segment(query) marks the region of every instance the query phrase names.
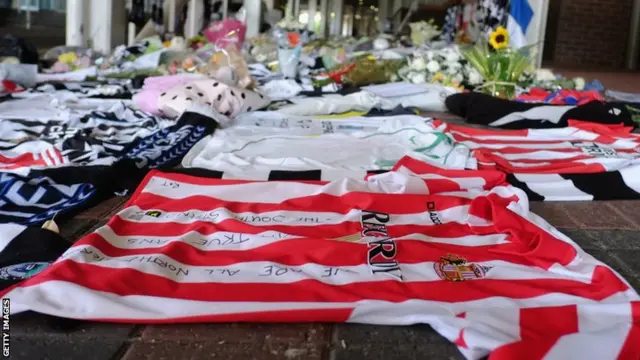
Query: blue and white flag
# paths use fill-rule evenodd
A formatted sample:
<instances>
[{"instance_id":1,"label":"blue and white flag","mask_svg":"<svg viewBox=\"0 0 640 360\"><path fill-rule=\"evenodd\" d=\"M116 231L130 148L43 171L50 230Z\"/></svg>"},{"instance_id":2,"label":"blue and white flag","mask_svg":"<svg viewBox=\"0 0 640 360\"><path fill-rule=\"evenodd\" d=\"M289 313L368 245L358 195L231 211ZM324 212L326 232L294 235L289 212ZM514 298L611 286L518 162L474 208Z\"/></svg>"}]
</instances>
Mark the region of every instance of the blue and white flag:
<instances>
[{"instance_id":1,"label":"blue and white flag","mask_svg":"<svg viewBox=\"0 0 640 360\"><path fill-rule=\"evenodd\" d=\"M510 39L510 46L514 48L519 48L528 44L527 39L527 32L534 31L533 26L530 26L534 15L534 11L529 1L531 0L511 0L510 5L509 14L507 22L507 30L509 31Z\"/></svg>"}]
</instances>

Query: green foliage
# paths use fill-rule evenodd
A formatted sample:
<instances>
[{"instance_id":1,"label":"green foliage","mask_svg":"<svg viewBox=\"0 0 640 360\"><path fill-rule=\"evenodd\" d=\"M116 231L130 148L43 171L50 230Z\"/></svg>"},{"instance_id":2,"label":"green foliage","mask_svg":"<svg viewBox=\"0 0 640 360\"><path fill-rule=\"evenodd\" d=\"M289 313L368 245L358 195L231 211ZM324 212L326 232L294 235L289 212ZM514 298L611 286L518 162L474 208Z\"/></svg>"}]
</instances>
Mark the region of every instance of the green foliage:
<instances>
[{"instance_id":1,"label":"green foliage","mask_svg":"<svg viewBox=\"0 0 640 360\"><path fill-rule=\"evenodd\" d=\"M487 92L493 95L510 98L514 96L516 86L523 86L523 78L527 71L533 70L533 60L535 53L535 44L515 50L509 48L497 50L490 50L488 43L482 43L463 50L462 53L465 58L484 78L486 83L482 87L483 91Z\"/></svg>"}]
</instances>

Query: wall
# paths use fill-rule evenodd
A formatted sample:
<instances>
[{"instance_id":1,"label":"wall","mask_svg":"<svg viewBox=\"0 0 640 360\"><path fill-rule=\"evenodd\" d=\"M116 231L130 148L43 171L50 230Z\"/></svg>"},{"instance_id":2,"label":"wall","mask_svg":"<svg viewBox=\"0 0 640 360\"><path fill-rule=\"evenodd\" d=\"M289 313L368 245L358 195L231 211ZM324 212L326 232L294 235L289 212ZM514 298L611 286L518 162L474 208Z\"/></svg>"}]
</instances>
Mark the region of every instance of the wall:
<instances>
[{"instance_id":1,"label":"wall","mask_svg":"<svg viewBox=\"0 0 640 360\"><path fill-rule=\"evenodd\" d=\"M632 0L550 0L560 2L556 36L552 61L554 66L567 66L589 68L593 67L608 68L624 68L632 4Z\"/></svg>"}]
</instances>

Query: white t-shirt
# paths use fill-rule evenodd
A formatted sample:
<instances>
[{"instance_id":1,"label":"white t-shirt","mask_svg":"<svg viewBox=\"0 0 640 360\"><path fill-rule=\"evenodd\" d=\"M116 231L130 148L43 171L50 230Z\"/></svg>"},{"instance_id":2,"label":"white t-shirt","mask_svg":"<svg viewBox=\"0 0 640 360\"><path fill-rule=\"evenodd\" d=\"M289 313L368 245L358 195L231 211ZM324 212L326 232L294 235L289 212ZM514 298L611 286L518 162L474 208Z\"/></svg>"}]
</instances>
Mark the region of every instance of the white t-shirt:
<instances>
[{"instance_id":1,"label":"white t-shirt","mask_svg":"<svg viewBox=\"0 0 640 360\"><path fill-rule=\"evenodd\" d=\"M395 165L396 161L406 155L428 162L455 169L475 168L475 162L466 146L454 143L449 136L433 130L432 125L422 122L409 125L400 124L395 121L382 122L380 127L374 132L356 131L349 133L328 133L316 135L262 134L249 135L233 128L217 131L214 135L204 139L193 148L183 160L183 166L200 168L238 174L242 173L253 174L275 170L301 171L310 170L322 170L324 180L355 177L367 170L389 170Z\"/></svg>"}]
</instances>

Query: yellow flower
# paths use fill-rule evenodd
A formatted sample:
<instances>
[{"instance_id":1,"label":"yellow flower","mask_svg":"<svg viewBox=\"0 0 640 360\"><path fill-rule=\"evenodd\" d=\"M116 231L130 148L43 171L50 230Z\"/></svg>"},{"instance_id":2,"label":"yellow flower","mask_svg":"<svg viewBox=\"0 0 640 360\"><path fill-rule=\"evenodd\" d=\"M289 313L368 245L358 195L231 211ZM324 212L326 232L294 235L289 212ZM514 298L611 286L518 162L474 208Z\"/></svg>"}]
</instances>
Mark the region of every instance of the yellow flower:
<instances>
[{"instance_id":1,"label":"yellow flower","mask_svg":"<svg viewBox=\"0 0 640 360\"><path fill-rule=\"evenodd\" d=\"M493 48L497 50L507 48L509 40L509 33L504 27L500 26L490 35L490 43Z\"/></svg>"},{"instance_id":2,"label":"yellow flower","mask_svg":"<svg viewBox=\"0 0 640 360\"><path fill-rule=\"evenodd\" d=\"M436 82L440 82L444 79L444 75L440 72L436 72L432 77L432 81Z\"/></svg>"},{"instance_id":3,"label":"yellow flower","mask_svg":"<svg viewBox=\"0 0 640 360\"><path fill-rule=\"evenodd\" d=\"M60 55L59 54L58 61L65 64L73 64L76 60L77 62L77 56L75 52L69 52L67 53L65 53Z\"/></svg>"}]
</instances>

